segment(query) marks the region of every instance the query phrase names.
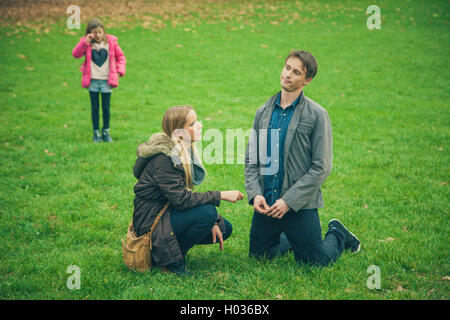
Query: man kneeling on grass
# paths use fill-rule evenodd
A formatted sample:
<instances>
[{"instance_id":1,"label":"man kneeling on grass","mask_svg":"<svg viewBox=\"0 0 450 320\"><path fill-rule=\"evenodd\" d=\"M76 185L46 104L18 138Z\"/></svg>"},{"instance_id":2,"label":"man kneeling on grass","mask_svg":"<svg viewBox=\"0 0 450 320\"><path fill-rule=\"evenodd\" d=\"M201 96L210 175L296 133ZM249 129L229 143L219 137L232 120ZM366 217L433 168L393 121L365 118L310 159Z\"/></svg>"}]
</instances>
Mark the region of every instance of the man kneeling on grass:
<instances>
[{"instance_id":1,"label":"man kneeling on grass","mask_svg":"<svg viewBox=\"0 0 450 320\"><path fill-rule=\"evenodd\" d=\"M271 259L293 249L296 261L322 266L327 266L335 262L345 248L358 253L361 242L337 219L331 220L328 225L328 231L323 240L318 212L318 208L324 207L321 186L330 173L332 166L332 130L328 112L321 106L304 95L303 88L312 81L317 72L317 61L308 51L292 51L286 59L280 77L281 91L270 98L264 105L257 109L252 132L247 146L245 166L245 182L249 203L255 207L251 226L249 256L254 257Z\"/></svg>"}]
</instances>

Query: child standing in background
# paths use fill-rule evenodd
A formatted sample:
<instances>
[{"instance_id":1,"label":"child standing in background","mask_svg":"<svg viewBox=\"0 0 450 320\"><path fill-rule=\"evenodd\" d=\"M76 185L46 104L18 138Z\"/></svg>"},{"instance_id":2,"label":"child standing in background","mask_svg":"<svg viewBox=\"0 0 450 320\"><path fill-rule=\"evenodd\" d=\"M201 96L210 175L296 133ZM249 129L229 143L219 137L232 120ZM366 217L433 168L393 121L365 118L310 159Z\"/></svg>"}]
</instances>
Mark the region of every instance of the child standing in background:
<instances>
[{"instance_id":1,"label":"child standing in background","mask_svg":"<svg viewBox=\"0 0 450 320\"><path fill-rule=\"evenodd\" d=\"M92 19L87 26L85 36L83 36L73 50L72 55L76 58L86 57L80 69L82 72L82 87L88 89L91 103L91 112L94 135L93 142L98 144L102 140L105 142L113 142L109 132L110 112L110 101L112 89L118 86L120 77L124 76L126 67L126 59L122 50L118 44L117 37L106 33L102 23L97 19ZM99 96L100 92L102 97L103 126L101 136L99 129Z\"/></svg>"}]
</instances>

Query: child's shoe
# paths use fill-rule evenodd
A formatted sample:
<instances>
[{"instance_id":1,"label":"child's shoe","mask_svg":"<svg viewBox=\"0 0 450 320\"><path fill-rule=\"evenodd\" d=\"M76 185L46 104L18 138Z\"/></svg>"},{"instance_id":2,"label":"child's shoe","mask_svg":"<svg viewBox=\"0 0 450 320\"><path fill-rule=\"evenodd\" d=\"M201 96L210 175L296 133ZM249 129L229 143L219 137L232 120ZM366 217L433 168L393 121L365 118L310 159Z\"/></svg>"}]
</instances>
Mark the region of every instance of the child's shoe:
<instances>
[{"instance_id":1,"label":"child's shoe","mask_svg":"<svg viewBox=\"0 0 450 320\"><path fill-rule=\"evenodd\" d=\"M93 138L93 142L96 143L100 143L101 141L101 136L99 130L94 130Z\"/></svg>"},{"instance_id":2,"label":"child's shoe","mask_svg":"<svg viewBox=\"0 0 450 320\"><path fill-rule=\"evenodd\" d=\"M109 133L109 129L110 131L109 127L108 129L102 129L102 140L105 142L113 142L113 141Z\"/></svg>"}]
</instances>

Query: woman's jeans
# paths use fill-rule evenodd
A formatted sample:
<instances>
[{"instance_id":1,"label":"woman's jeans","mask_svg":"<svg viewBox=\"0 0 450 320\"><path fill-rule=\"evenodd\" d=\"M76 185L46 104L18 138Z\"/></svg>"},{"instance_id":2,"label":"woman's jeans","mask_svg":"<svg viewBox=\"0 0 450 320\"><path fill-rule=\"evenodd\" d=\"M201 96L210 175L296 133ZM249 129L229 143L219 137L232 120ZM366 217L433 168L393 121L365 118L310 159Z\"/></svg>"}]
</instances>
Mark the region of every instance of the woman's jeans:
<instances>
[{"instance_id":1,"label":"woman's jeans","mask_svg":"<svg viewBox=\"0 0 450 320\"><path fill-rule=\"evenodd\" d=\"M217 221L217 211L215 206L207 204L209 205L203 205L183 211L172 210L170 218L172 227L179 244L183 257L195 244L212 244L213 240L211 230L214 225ZM219 227L222 233L224 241L232 234L232 224L224 218L224 224L219 223ZM216 237L216 244L219 241Z\"/></svg>"},{"instance_id":2,"label":"woman's jeans","mask_svg":"<svg viewBox=\"0 0 450 320\"><path fill-rule=\"evenodd\" d=\"M317 209L304 209L297 212L290 211L281 219L274 218L255 212L253 217L250 234L250 241L249 256L259 258L274 258L279 253L280 236L281 232L284 232L294 252L294 256L297 261L301 263L308 263L321 266L327 266L333 263L341 254L344 249L345 236L337 230L329 230L322 241L322 233Z\"/></svg>"}]
</instances>

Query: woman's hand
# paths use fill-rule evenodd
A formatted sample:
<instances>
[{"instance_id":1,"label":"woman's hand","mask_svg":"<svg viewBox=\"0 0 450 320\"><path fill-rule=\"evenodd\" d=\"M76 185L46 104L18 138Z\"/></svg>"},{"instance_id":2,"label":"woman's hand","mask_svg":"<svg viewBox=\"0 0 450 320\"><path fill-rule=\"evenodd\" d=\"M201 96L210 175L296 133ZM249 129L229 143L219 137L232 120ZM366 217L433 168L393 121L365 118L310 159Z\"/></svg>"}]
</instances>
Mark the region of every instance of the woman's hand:
<instances>
[{"instance_id":1,"label":"woman's hand","mask_svg":"<svg viewBox=\"0 0 450 320\"><path fill-rule=\"evenodd\" d=\"M235 203L235 202L243 199L244 197L244 195L239 191L234 190L232 191L222 191L220 192L221 196L221 200L223 200Z\"/></svg>"},{"instance_id":2,"label":"woman's hand","mask_svg":"<svg viewBox=\"0 0 450 320\"><path fill-rule=\"evenodd\" d=\"M217 238L219 240L220 248L221 252L223 249L223 238L222 233L220 230L220 229L216 223L211 230L213 243L216 243Z\"/></svg>"}]
</instances>

